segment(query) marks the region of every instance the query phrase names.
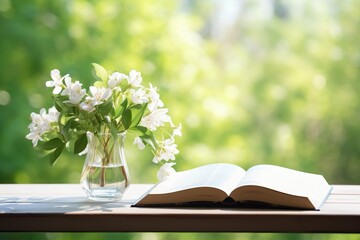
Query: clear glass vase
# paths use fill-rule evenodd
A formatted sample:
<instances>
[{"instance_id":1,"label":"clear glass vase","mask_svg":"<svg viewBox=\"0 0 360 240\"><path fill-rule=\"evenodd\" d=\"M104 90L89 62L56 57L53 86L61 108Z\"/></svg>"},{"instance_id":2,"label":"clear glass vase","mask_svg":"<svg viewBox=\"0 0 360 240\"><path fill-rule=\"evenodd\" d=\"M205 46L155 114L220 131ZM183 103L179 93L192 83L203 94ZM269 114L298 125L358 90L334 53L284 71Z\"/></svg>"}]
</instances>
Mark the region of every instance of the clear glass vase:
<instances>
[{"instance_id":1,"label":"clear glass vase","mask_svg":"<svg viewBox=\"0 0 360 240\"><path fill-rule=\"evenodd\" d=\"M90 199L98 201L113 201L122 199L124 193L130 184L130 179L127 164L125 159L124 148L125 133L118 133L115 138L111 133L105 133L99 135L87 134L88 142L88 149L81 177L81 185L84 190Z\"/></svg>"}]
</instances>

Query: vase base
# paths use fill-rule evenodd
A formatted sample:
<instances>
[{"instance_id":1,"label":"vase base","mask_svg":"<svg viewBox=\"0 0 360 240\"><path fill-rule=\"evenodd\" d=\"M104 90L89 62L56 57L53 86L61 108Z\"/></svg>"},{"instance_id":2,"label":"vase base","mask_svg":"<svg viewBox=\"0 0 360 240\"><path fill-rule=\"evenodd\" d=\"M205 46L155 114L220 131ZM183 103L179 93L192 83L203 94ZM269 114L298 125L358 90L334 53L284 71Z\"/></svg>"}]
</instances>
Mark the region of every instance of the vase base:
<instances>
[{"instance_id":1,"label":"vase base","mask_svg":"<svg viewBox=\"0 0 360 240\"><path fill-rule=\"evenodd\" d=\"M82 183L82 187L85 192L90 200L97 201L106 202L122 200L124 194L128 187L129 186L123 186L114 188L110 186L106 187L95 187L90 188L88 184Z\"/></svg>"},{"instance_id":2,"label":"vase base","mask_svg":"<svg viewBox=\"0 0 360 240\"><path fill-rule=\"evenodd\" d=\"M116 197L92 197L88 196L88 200L89 199L93 201L100 202L110 202L122 200L122 196Z\"/></svg>"},{"instance_id":3,"label":"vase base","mask_svg":"<svg viewBox=\"0 0 360 240\"><path fill-rule=\"evenodd\" d=\"M94 190L84 189L87 194L87 195L90 200L97 201L106 202L122 200L124 193L126 189L118 190L120 189L107 189L101 188Z\"/></svg>"}]
</instances>

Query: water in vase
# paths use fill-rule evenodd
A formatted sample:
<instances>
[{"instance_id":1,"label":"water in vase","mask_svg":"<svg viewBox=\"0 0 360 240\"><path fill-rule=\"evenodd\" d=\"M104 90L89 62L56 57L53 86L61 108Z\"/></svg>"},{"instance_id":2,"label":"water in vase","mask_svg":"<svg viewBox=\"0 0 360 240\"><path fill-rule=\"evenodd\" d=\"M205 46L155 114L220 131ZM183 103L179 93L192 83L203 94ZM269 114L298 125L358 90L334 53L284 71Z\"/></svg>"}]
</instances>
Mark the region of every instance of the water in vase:
<instances>
[{"instance_id":1,"label":"water in vase","mask_svg":"<svg viewBox=\"0 0 360 240\"><path fill-rule=\"evenodd\" d=\"M124 166L118 164L116 165L111 165L103 166L101 164L97 165L88 165L84 171L83 177L81 183L82 187L87 193L90 199L98 201L112 201L117 199L121 199L123 195L128 184L126 177L125 179L126 174L124 174L125 169Z\"/></svg>"}]
</instances>

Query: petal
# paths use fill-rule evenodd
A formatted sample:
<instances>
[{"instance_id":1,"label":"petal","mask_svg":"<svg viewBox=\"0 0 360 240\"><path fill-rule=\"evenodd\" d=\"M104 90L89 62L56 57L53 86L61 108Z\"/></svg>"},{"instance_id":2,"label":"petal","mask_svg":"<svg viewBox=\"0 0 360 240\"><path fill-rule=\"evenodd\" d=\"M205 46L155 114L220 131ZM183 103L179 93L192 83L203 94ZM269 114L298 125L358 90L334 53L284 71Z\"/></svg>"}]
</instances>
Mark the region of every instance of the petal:
<instances>
[{"instance_id":1,"label":"petal","mask_svg":"<svg viewBox=\"0 0 360 240\"><path fill-rule=\"evenodd\" d=\"M40 115L43 116L46 114L46 109L45 108L41 108L40 111Z\"/></svg>"},{"instance_id":2,"label":"petal","mask_svg":"<svg viewBox=\"0 0 360 240\"><path fill-rule=\"evenodd\" d=\"M56 85L53 91L53 94L59 94L61 92L62 88L63 87L61 87L57 85Z\"/></svg>"},{"instance_id":3,"label":"petal","mask_svg":"<svg viewBox=\"0 0 360 240\"><path fill-rule=\"evenodd\" d=\"M60 79L61 78L60 73L61 72L57 69L53 69L50 74L51 78L55 81Z\"/></svg>"},{"instance_id":4,"label":"petal","mask_svg":"<svg viewBox=\"0 0 360 240\"><path fill-rule=\"evenodd\" d=\"M91 94L95 97L96 96L98 92L98 88L94 86L90 86L90 89L89 87Z\"/></svg>"},{"instance_id":5,"label":"petal","mask_svg":"<svg viewBox=\"0 0 360 240\"><path fill-rule=\"evenodd\" d=\"M71 88L72 84L71 79L71 77L66 77L65 79L65 83L67 87L67 88Z\"/></svg>"},{"instance_id":6,"label":"petal","mask_svg":"<svg viewBox=\"0 0 360 240\"><path fill-rule=\"evenodd\" d=\"M103 98L101 99L105 99L105 100L109 98L112 94L112 90L108 88L106 88L103 94Z\"/></svg>"},{"instance_id":7,"label":"petal","mask_svg":"<svg viewBox=\"0 0 360 240\"><path fill-rule=\"evenodd\" d=\"M55 82L53 81L47 81L46 83L46 87L54 87L55 86Z\"/></svg>"}]
</instances>

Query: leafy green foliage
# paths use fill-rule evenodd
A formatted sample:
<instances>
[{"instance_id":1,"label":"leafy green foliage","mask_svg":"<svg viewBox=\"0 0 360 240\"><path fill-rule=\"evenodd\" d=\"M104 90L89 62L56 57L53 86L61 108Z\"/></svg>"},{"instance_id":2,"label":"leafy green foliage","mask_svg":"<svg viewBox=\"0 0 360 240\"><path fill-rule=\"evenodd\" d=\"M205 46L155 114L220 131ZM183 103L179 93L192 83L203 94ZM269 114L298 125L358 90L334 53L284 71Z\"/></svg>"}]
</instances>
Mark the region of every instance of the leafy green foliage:
<instances>
[{"instance_id":1,"label":"leafy green foliage","mask_svg":"<svg viewBox=\"0 0 360 240\"><path fill-rule=\"evenodd\" d=\"M54 150L53 154L49 154L51 164L55 163L66 145L68 150L76 154L83 153L88 143L88 133L102 143L103 150L106 151L107 134L110 133L116 140L118 133L126 133L129 128L140 126L147 128L150 133L135 137L134 143L142 150L147 145L151 145L154 156L154 163L164 163L175 160L175 154L179 153L173 137L181 135L181 125L176 128L168 114L168 109L163 108L164 105L156 89L150 84L149 88L142 85L141 73L135 70L131 70L129 76L115 71L110 76L101 65L93 63L96 75L101 78L102 83L96 82L99 87L89 86L90 95L78 80L73 83L69 74L62 76L58 69L54 69L50 73L52 80L46 82L46 86L53 88L53 94L54 106L48 109L42 108L39 114L31 112L31 122L26 138L30 140L35 148L43 150ZM154 133L158 131L161 138L158 142ZM46 144L41 143L41 147L37 147L39 141ZM105 158L101 159L105 162L109 160ZM145 138L152 136L151 140Z\"/></svg>"},{"instance_id":2,"label":"leafy green foliage","mask_svg":"<svg viewBox=\"0 0 360 240\"><path fill-rule=\"evenodd\" d=\"M130 126L132 122L132 114L131 109L126 109L125 111L124 109L122 116L121 121L124 127L124 129L128 129Z\"/></svg>"},{"instance_id":3,"label":"leafy green foliage","mask_svg":"<svg viewBox=\"0 0 360 240\"><path fill-rule=\"evenodd\" d=\"M96 63L92 63L93 67L94 65L94 71L95 69L96 76L100 78L104 84L107 84L108 78L108 74L105 68L100 65Z\"/></svg>"},{"instance_id":4,"label":"leafy green foliage","mask_svg":"<svg viewBox=\"0 0 360 240\"><path fill-rule=\"evenodd\" d=\"M127 108L128 104L128 99L126 98L121 104L116 107L115 108L115 114L114 114L116 117L120 117L120 114L121 116L126 108Z\"/></svg>"},{"instance_id":5,"label":"leafy green foliage","mask_svg":"<svg viewBox=\"0 0 360 240\"><path fill-rule=\"evenodd\" d=\"M59 138L54 138L38 146L39 149L48 150L52 150L59 147L60 146L64 144L63 140L62 140Z\"/></svg>"},{"instance_id":6,"label":"leafy green foliage","mask_svg":"<svg viewBox=\"0 0 360 240\"><path fill-rule=\"evenodd\" d=\"M82 152L86 148L87 144L88 143L86 134L82 134L75 142L74 149L74 154L78 154Z\"/></svg>"},{"instance_id":7,"label":"leafy green foliage","mask_svg":"<svg viewBox=\"0 0 360 240\"><path fill-rule=\"evenodd\" d=\"M128 128L134 127L138 126L143 116L148 105L149 104L143 104L145 105L136 104L138 105L134 105L131 109L131 116L132 114L131 122L130 126Z\"/></svg>"},{"instance_id":8,"label":"leafy green foliage","mask_svg":"<svg viewBox=\"0 0 360 240\"><path fill-rule=\"evenodd\" d=\"M54 165L56 162L56 161L59 157L63 151L65 147L65 143L63 143L57 147L54 151L47 155L48 160L50 164L50 165Z\"/></svg>"},{"instance_id":9,"label":"leafy green foliage","mask_svg":"<svg viewBox=\"0 0 360 240\"><path fill-rule=\"evenodd\" d=\"M101 116L105 116L109 114L113 109L113 105L112 100L111 102L110 100L106 102L99 106L98 111Z\"/></svg>"}]
</instances>

